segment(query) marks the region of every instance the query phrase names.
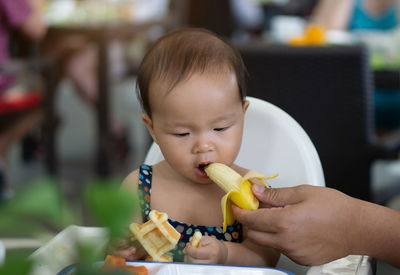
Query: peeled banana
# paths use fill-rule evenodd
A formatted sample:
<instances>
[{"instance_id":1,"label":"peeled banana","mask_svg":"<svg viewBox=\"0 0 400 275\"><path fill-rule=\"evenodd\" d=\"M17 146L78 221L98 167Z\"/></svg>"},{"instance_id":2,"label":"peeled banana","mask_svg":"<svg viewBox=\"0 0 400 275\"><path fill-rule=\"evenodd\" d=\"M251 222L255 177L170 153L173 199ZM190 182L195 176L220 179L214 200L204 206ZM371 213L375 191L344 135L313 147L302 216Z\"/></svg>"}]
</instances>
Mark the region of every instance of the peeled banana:
<instances>
[{"instance_id":1,"label":"peeled banana","mask_svg":"<svg viewBox=\"0 0 400 275\"><path fill-rule=\"evenodd\" d=\"M250 171L243 177L228 166L220 163L213 163L205 166L205 171L209 178L225 191L227 194L222 198L221 203L224 221L223 222L223 232L226 232L226 228L234 223L234 217L232 209L232 202L241 208L252 210L256 210L259 206L259 202L252 192L251 187L254 183L251 179L256 179L262 182L268 189L269 187L265 180L276 177L278 174L267 177L255 171Z\"/></svg>"},{"instance_id":2,"label":"peeled banana","mask_svg":"<svg viewBox=\"0 0 400 275\"><path fill-rule=\"evenodd\" d=\"M199 247L200 241L202 237L202 236L201 232L197 231L196 231L193 236L189 239L190 243L193 247Z\"/></svg>"}]
</instances>

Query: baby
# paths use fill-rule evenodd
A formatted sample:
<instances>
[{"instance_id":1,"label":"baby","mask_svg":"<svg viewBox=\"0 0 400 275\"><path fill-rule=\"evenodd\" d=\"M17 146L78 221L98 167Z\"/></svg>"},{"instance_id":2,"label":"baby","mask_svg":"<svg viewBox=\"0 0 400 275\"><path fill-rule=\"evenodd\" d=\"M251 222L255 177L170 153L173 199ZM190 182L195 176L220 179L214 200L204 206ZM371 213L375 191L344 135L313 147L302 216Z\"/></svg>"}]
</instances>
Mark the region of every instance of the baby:
<instances>
[{"instance_id":1,"label":"baby","mask_svg":"<svg viewBox=\"0 0 400 275\"><path fill-rule=\"evenodd\" d=\"M165 159L153 166L144 165L127 176L122 186L139 194L142 222L147 221L151 209L167 213L171 224L182 236L173 252L175 261L186 261L194 263L275 266L280 254L273 249L263 247L246 239L244 232L246 228L236 222L223 233L222 226L221 199L226 193L208 178L204 170L207 164L218 162L229 166L243 176L248 170L234 164L241 145L245 114L250 102L246 101L245 80L245 67L239 54L232 46L211 32L200 29L184 29L167 34L156 42L149 50L142 61L137 77L138 93L144 111L142 118L153 139L159 146ZM141 259L143 255L133 247L117 253L128 259ZM191 246L188 239L198 230L204 235L198 247Z\"/></svg>"}]
</instances>

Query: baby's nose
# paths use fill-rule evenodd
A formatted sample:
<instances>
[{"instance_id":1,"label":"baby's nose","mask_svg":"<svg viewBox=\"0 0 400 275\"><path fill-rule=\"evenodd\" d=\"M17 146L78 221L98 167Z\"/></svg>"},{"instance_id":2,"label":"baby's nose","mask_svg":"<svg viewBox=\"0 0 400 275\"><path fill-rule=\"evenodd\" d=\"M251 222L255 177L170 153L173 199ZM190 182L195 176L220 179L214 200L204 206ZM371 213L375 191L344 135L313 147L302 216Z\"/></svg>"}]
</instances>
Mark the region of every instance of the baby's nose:
<instances>
[{"instance_id":1,"label":"baby's nose","mask_svg":"<svg viewBox=\"0 0 400 275\"><path fill-rule=\"evenodd\" d=\"M199 142L195 147L195 153L203 153L210 152L214 150L214 147L209 143L211 142Z\"/></svg>"}]
</instances>

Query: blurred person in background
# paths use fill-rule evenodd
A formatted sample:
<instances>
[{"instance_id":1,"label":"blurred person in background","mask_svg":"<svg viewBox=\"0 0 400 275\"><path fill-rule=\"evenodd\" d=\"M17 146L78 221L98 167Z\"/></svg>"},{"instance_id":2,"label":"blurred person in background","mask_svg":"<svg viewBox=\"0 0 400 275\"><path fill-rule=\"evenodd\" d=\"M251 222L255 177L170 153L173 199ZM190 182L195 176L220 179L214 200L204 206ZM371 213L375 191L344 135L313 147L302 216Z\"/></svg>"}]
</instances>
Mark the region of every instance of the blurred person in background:
<instances>
[{"instance_id":1,"label":"blurred person in background","mask_svg":"<svg viewBox=\"0 0 400 275\"><path fill-rule=\"evenodd\" d=\"M90 40L91 39L81 34L61 34L63 35L54 34L50 31L43 41L41 41L40 49L42 55L50 58L56 61L57 79L59 83L63 78L68 77L74 84L80 97L87 103L91 105L94 105L97 99L97 81L96 72L97 68L96 47ZM48 6L53 2L57 2L57 0L44 0ZM80 0L78 1L70 0L72 2L83 2ZM44 18L47 15L43 14ZM48 12L47 10L43 12Z\"/></svg>"},{"instance_id":2,"label":"blurred person in background","mask_svg":"<svg viewBox=\"0 0 400 275\"><path fill-rule=\"evenodd\" d=\"M276 15L288 15L304 17L309 15L317 0L218 0L220 1L204 0L200 1L194 0L188 0L184 2L186 10L183 16L181 24L191 27L196 27L208 29L227 39L242 40L259 36L265 31L268 31L271 18Z\"/></svg>"},{"instance_id":3,"label":"blurred person in background","mask_svg":"<svg viewBox=\"0 0 400 275\"><path fill-rule=\"evenodd\" d=\"M42 19L41 8L43 3L42 0L0 0L0 66L5 66L10 59L9 50L10 36L11 32L17 29L29 38L33 40L40 40L46 35L46 28ZM21 139L29 132L31 128L39 123L42 117L42 110L39 108L34 108L18 113L12 114L0 115L0 200L5 197L10 196L12 192L11 186L7 183L7 179L6 175L7 171L7 159L8 151L12 144ZM15 76L0 72L0 96L4 101L6 98L23 96L11 88L17 80Z\"/></svg>"},{"instance_id":4,"label":"blurred person in background","mask_svg":"<svg viewBox=\"0 0 400 275\"><path fill-rule=\"evenodd\" d=\"M261 34L263 30L264 26L264 12L261 4L257 1L235 0L230 0L233 19L235 23L235 30L232 38L235 40L239 40L247 39L252 36L257 36Z\"/></svg>"},{"instance_id":5,"label":"blurred person in background","mask_svg":"<svg viewBox=\"0 0 400 275\"><path fill-rule=\"evenodd\" d=\"M275 0L269 1L257 0L260 2L266 2L263 6L265 15L265 26L267 30L270 30L271 24L271 19L275 16L281 15L298 17L307 19L311 15L312 11L318 0Z\"/></svg>"},{"instance_id":6,"label":"blurred person in background","mask_svg":"<svg viewBox=\"0 0 400 275\"><path fill-rule=\"evenodd\" d=\"M41 44L41 54L46 57L56 61L57 78L56 81L58 85L64 78L68 78L73 84L79 97L87 104L94 113L97 113L98 95L98 49L96 44L92 42L91 38L87 37L83 34L64 34L60 36L56 36L47 35ZM125 160L129 151L129 147L127 133L124 123L116 117L112 117L111 132L115 148L119 156L119 160ZM85 2L85 0L80 0L77 2ZM56 0L46 0L49 1L58 1ZM93 1L93 5L97 4Z\"/></svg>"},{"instance_id":7,"label":"blurred person in background","mask_svg":"<svg viewBox=\"0 0 400 275\"><path fill-rule=\"evenodd\" d=\"M267 32L271 31L271 23L274 17L282 15L304 18L308 18L318 0L243 0L231 0L231 8L234 20L235 31L234 35L235 35L234 39L241 39L253 36L258 36L262 34L266 31Z\"/></svg>"},{"instance_id":8,"label":"blurred person in background","mask_svg":"<svg viewBox=\"0 0 400 275\"><path fill-rule=\"evenodd\" d=\"M325 0L320 0L316 6L312 16L313 21L324 26L328 29L345 30L387 30L394 29L398 23L398 13L400 10L400 1L396 0L339 0L335 1Z\"/></svg>"},{"instance_id":9,"label":"blurred person in background","mask_svg":"<svg viewBox=\"0 0 400 275\"><path fill-rule=\"evenodd\" d=\"M369 31L391 31L398 27L400 11L400 0L339 0L335 1L325 0L320 0L315 8L311 17L312 21L323 26L329 30ZM400 128L400 89L376 89L374 95L375 107L375 118L377 130L384 131Z\"/></svg>"}]
</instances>

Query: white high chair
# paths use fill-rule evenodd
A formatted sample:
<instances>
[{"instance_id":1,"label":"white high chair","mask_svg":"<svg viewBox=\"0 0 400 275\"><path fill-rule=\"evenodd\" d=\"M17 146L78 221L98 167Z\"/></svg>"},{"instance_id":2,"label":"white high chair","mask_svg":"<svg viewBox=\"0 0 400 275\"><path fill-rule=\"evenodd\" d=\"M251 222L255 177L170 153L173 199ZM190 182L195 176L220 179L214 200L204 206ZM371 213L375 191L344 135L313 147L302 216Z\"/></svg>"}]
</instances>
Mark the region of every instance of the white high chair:
<instances>
[{"instance_id":1,"label":"white high chair","mask_svg":"<svg viewBox=\"0 0 400 275\"><path fill-rule=\"evenodd\" d=\"M302 184L306 184L320 186L325 186L323 171L318 154L312 142L301 126L289 115L281 109L274 105L263 100L251 97L246 98L251 102L245 116L244 134L241 149L235 163L239 165L261 173L265 175L280 174L277 178L272 179L268 183L274 188L293 186ZM298 265L282 254L277 267L299 274L306 274L313 275L320 274L329 267L329 264L316 267L307 267ZM361 275L372 274L369 262L365 258L351 258L352 267L356 266L354 274ZM153 142L146 156L144 164L152 165L164 159L163 156L157 144ZM360 273L358 269L358 263L363 262L366 269ZM344 270L350 271L350 266ZM346 258L346 264L348 265L349 260ZM344 267L336 263L340 268Z\"/></svg>"}]
</instances>

